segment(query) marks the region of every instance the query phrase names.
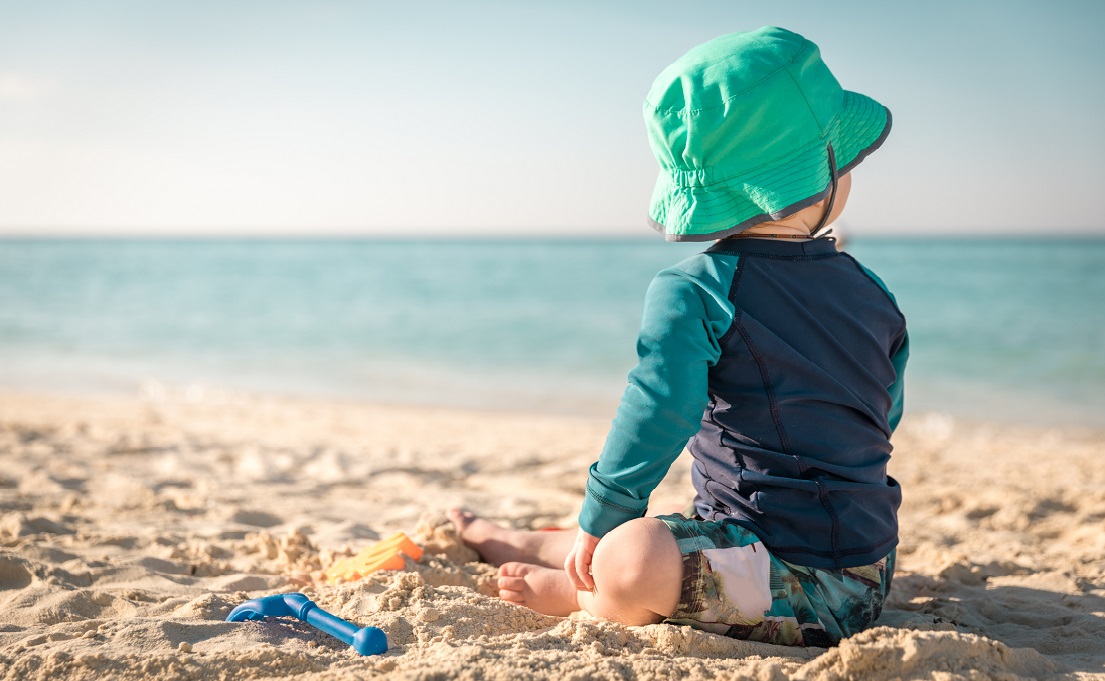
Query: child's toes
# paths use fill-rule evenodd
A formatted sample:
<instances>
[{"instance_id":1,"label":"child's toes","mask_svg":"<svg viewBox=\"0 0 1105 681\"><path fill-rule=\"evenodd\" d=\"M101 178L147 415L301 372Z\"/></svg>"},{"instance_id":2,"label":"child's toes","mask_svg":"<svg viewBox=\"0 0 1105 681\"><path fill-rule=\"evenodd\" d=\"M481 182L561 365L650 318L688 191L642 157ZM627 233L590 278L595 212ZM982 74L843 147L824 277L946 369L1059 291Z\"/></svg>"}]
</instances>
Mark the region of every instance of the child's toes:
<instances>
[{"instance_id":1,"label":"child's toes","mask_svg":"<svg viewBox=\"0 0 1105 681\"><path fill-rule=\"evenodd\" d=\"M525 586L525 581L523 577L519 576L506 576L500 575L497 580L497 585L500 590L504 590L521 592Z\"/></svg>"},{"instance_id":2,"label":"child's toes","mask_svg":"<svg viewBox=\"0 0 1105 681\"><path fill-rule=\"evenodd\" d=\"M525 576L526 572L525 564L516 562L507 562L500 567L497 583L500 598L506 601L519 604L525 604L524 592L526 588Z\"/></svg>"},{"instance_id":3,"label":"child's toes","mask_svg":"<svg viewBox=\"0 0 1105 681\"><path fill-rule=\"evenodd\" d=\"M503 563L499 569L499 578L512 577L522 579L533 566L526 563L512 561Z\"/></svg>"},{"instance_id":4,"label":"child's toes","mask_svg":"<svg viewBox=\"0 0 1105 681\"><path fill-rule=\"evenodd\" d=\"M450 508L445 513L447 519L457 528L458 532L463 533L475 518L475 515L461 508Z\"/></svg>"},{"instance_id":5,"label":"child's toes","mask_svg":"<svg viewBox=\"0 0 1105 681\"><path fill-rule=\"evenodd\" d=\"M499 595L500 599L509 602L522 605L526 604L525 603L523 592L499 588Z\"/></svg>"}]
</instances>

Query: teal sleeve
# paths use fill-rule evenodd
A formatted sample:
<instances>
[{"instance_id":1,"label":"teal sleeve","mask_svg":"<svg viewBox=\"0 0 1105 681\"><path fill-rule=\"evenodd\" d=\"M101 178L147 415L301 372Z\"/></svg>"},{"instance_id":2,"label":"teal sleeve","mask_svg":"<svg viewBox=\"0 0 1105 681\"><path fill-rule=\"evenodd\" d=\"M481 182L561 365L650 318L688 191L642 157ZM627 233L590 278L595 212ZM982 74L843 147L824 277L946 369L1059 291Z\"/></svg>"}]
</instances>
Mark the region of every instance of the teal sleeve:
<instances>
[{"instance_id":1,"label":"teal sleeve","mask_svg":"<svg viewBox=\"0 0 1105 681\"><path fill-rule=\"evenodd\" d=\"M581 529L598 538L624 522L645 515L649 497L692 436L697 432L708 400L708 371L721 355L719 340L733 322L734 310L727 296L736 266L736 256L697 256L656 276L646 294L642 326L637 345L639 363L629 374L626 388L599 460L591 466L583 508L579 518Z\"/></svg>"},{"instance_id":2,"label":"teal sleeve","mask_svg":"<svg viewBox=\"0 0 1105 681\"><path fill-rule=\"evenodd\" d=\"M888 419L891 432L895 430L902 418L904 407L904 374L909 355L909 341L908 332L903 332L903 339L899 348L891 358L896 374L896 380L889 388L892 404Z\"/></svg>"}]
</instances>

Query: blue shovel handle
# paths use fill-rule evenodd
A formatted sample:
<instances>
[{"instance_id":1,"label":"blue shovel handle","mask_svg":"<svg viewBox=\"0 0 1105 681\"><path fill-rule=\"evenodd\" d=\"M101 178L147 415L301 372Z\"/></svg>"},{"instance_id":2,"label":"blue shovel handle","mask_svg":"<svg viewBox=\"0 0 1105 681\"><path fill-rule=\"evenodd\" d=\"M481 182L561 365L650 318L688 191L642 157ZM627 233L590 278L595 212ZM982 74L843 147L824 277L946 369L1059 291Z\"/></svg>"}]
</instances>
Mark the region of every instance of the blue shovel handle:
<instances>
[{"instance_id":1,"label":"blue shovel handle","mask_svg":"<svg viewBox=\"0 0 1105 681\"><path fill-rule=\"evenodd\" d=\"M358 628L354 625L320 608L303 594L296 592L259 598L248 601L234 608L226 620L228 622L239 622L249 620L258 620L268 617L295 617L350 645L361 655L372 655L385 653L388 647L386 636L383 631L375 627Z\"/></svg>"}]
</instances>

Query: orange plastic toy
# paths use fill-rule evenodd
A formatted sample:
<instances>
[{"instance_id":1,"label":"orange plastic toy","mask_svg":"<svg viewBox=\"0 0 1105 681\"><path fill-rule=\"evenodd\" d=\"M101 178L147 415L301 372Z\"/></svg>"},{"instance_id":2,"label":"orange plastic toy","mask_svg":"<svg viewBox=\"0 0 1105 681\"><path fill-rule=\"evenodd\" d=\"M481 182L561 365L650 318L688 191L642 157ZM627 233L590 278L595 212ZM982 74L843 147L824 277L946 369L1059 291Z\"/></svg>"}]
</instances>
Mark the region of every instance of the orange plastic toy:
<instances>
[{"instance_id":1,"label":"orange plastic toy","mask_svg":"<svg viewBox=\"0 0 1105 681\"><path fill-rule=\"evenodd\" d=\"M422 549L415 544L403 532L399 532L363 550L355 556L339 561L325 571L329 584L335 584L341 581L353 581L379 570L399 570L405 566L404 554L417 562L422 556Z\"/></svg>"}]
</instances>

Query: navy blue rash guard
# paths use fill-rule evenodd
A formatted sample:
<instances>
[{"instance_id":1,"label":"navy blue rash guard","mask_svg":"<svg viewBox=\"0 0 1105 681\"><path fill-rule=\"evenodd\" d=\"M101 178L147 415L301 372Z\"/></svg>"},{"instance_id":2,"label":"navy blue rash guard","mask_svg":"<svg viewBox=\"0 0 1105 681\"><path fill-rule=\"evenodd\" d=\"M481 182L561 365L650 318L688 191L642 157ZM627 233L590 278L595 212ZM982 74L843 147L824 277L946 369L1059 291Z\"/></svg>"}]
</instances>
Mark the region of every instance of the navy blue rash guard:
<instances>
[{"instance_id":1,"label":"navy blue rash guard","mask_svg":"<svg viewBox=\"0 0 1105 681\"><path fill-rule=\"evenodd\" d=\"M903 373L908 355L907 324L885 284L850 256L837 251L831 238L800 242L729 238L657 275L648 289L638 346L639 364L629 373L629 382L598 462L591 466L580 528L597 537L646 512L649 496L685 446L692 454L697 513L707 520L729 520L751 529L776 556L796 564L829 569L867 565L887 555L897 544L897 510L901 501L900 487L885 471L892 447L888 441L902 414Z\"/></svg>"}]
</instances>

